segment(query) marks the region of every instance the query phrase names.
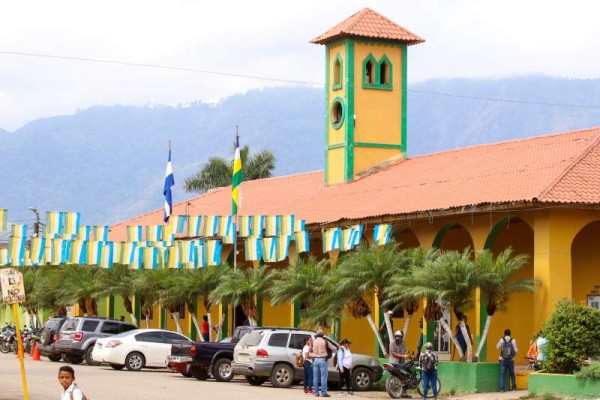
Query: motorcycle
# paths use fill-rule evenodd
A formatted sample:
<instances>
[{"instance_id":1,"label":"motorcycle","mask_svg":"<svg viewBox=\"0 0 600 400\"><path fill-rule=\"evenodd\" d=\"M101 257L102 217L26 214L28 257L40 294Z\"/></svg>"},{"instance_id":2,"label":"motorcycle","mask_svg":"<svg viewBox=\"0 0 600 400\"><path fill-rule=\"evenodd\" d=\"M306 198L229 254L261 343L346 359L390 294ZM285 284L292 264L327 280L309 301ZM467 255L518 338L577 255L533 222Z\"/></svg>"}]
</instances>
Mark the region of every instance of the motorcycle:
<instances>
[{"instance_id":1,"label":"motorcycle","mask_svg":"<svg viewBox=\"0 0 600 400\"><path fill-rule=\"evenodd\" d=\"M16 338L15 334L16 330L11 326L5 326L0 334L0 352L5 353L9 353L14 347L12 342L16 343Z\"/></svg>"},{"instance_id":2,"label":"motorcycle","mask_svg":"<svg viewBox=\"0 0 600 400\"><path fill-rule=\"evenodd\" d=\"M416 389L422 398L424 389L423 385L423 381L421 377L421 371L416 362L412 359L403 364L389 363L385 363L383 367L390 374L386 381L386 390L389 396L395 399L400 398L404 387L407 390ZM437 379L437 393L439 394L441 390L441 383L439 379ZM433 397L433 391L430 390L427 397Z\"/></svg>"}]
</instances>

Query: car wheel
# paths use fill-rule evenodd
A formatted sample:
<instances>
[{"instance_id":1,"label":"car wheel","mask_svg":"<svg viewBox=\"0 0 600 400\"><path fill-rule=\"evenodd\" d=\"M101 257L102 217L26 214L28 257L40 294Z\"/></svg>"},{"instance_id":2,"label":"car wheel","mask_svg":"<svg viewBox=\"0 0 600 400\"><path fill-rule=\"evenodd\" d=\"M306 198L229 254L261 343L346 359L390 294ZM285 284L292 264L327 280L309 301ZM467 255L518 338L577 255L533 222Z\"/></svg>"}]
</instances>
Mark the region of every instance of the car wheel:
<instances>
[{"instance_id":1,"label":"car wheel","mask_svg":"<svg viewBox=\"0 0 600 400\"><path fill-rule=\"evenodd\" d=\"M70 356L70 361L68 361L72 364L76 364L74 365L80 364L82 363L84 359L82 356L77 355L74 355Z\"/></svg>"},{"instance_id":2,"label":"car wheel","mask_svg":"<svg viewBox=\"0 0 600 400\"><path fill-rule=\"evenodd\" d=\"M275 365L272 371L270 378L271 383L275 387L289 387L292 385L294 378L294 368L287 364L280 363Z\"/></svg>"},{"instance_id":3,"label":"car wheel","mask_svg":"<svg viewBox=\"0 0 600 400\"><path fill-rule=\"evenodd\" d=\"M366 391L370 390L374 379L373 374L371 370L365 367L359 367L352 370L351 381L355 391Z\"/></svg>"},{"instance_id":4,"label":"car wheel","mask_svg":"<svg viewBox=\"0 0 600 400\"><path fill-rule=\"evenodd\" d=\"M94 361L92 355L92 353L94 346L93 344L89 346L85 353L85 359L87 364L91 366L97 366L101 364L99 363Z\"/></svg>"},{"instance_id":5,"label":"car wheel","mask_svg":"<svg viewBox=\"0 0 600 400\"><path fill-rule=\"evenodd\" d=\"M137 352L132 352L126 357L125 364L126 368L131 371L138 371L142 369L144 367L145 363L145 359L143 355L141 353Z\"/></svg>"},{"instance_id":6,"label":"car wheel","mask_svg":"<svg viewBox=\"0 0 600 400\"><path fill-rule=\"evenodd\" d=\"M199 380L204 380L208 379L209 375L208 370L204 368L202 368L198 366L194 366L190 367L190 372L193 377Z\"/></svg>"},{"instance_id":7,"label":"car wheel","mask_svg":"<svg viewBox=\"0 0 600 400\"><path fill-rule=\"evenodd\" d=\"M111 367L116 370L121 370L126 366L123 364L110 364Z\"/></svg>"},{"instance_id":8,"label":"car wheel","mask_svg":"<svg viewBox=\"0 0 600 400\"><path fill-rule=\"evenodd\" d=\"M259 386L266 382L267 378L265 377L259 377L249 376L245 376L246 381L250 384L255 386Z\"/></svg>"},{"instance_id":9,"label":"car wheel","mask_svg":"<svg viewBox=\"0 0 600 400\"><path fill-rule=\"evenodd\" d=\"M57 362L61 360L61 355L59 354L51 354L47 356L49 360L54 361L52 362Z\"/></svg>"},{"instance_id":10,"label":"car wheel","mask_svg":"<svg viewBox=\"0 0 600 400\"><path fill-rule=\"evenodd\" d=\"M220 382L227 382L233 380L234 374L231 365L231 360L225 358L221 358L214 363L212 367L212 374L215 379Z\"/></svg>"},{"instance_id":11,"label":"car wheel","mask_svg":"<svg viewBox=\"0 0 600 400\"><path fill-rule=\"evenodd\" d=\"M183 376L188 378L192 377L192 374L189 372L180 372Z\"/></svg>"}]
</instances>

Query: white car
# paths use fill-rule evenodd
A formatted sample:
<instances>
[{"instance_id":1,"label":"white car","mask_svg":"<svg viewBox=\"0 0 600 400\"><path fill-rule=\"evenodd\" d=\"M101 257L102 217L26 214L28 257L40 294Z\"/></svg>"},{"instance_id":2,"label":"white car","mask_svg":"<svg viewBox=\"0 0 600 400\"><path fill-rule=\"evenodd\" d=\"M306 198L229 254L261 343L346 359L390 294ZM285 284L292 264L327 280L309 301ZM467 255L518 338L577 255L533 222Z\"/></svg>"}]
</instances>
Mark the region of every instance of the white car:
<instances>
[{"instance_id":1,"label":"white car","mask_svg":"<svg viewBox=\"0 0 600 400\"><path fill-rule=\"evenodd\" d=\"M109 337L98 339L95 344L92 355L94 362L109 363L112 368L119 370L125 367L129 370L139 370L145 367L166 367L165 361L171 352L171 343L176 340L184 340L191 341L187 337L171 331L158 329L137 329Z\"/></svg>"}]
</instances>

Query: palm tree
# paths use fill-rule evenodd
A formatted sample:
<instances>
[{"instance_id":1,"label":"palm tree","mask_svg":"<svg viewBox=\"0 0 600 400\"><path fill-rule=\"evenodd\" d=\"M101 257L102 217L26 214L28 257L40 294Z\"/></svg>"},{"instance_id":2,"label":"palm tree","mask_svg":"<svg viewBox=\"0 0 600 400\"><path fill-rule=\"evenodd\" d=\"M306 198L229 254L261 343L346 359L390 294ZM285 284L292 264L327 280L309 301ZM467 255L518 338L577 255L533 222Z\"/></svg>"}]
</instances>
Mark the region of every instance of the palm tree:
<instances>
[{"instance_id":1,"label":"palm tree","mask_svg":"<svg viewBox=\"0 0 600 400\"><path fill-rule=\"evenodd\" d=\"M412 277L413 286L410 290L413 295L425 297L431 305L431 309L425 310L438 320L447 332L457 348L460 359L465 356L457 340L452 333L451 329L443 319L439 304L435 302L436 297L448 301L451 305L454 313L460 322L460 328L467 345L467 361L472 362L472 346L463 317L463 312L473 307L473 301L472 294L478 283L478 268L471 258L472 252L467 248L461 253L454 251L441 252L438 257L425 263L424 268L415 270Z\"/></svg>"},{"instance_id":2,"label":"palm tree","mask_svg":"<svg viewBox=\"0 0 600 400\"><path fill-rule=\"evenodd\" d=\"M58 293L58 301L62 304L67 305L78 304L81 312L85 315L96 316L97 314L98 283L97 278L99 267L87 265L69 265L61 267L61 275L62 279Z\"/></svg>"},{"instance_id":3,"label":"palm tree","mask_svg":"<svg viewBox=\"0 0 600 400\"><path fill-rule=\"evenodd\" d=\"M99 288L98 293L99 296L119 296L122 298L125 309L130 316L131 320L134 325L138 326L138 322L134 312L131 296L135 295L134 287L135 271L131 269L126 265L118 264L114 264L111 268L105 269L101 269L98 274L98 284Z\"/></svg>"},{"instance_id":4,"label":"palm tree","mask_svg":"<svg viewBox=\"0 0 600 400\"><path fill-rule=\"evenodd\" d=\"M228 266L209 266L201 269L195 278L185 284L188 288L183 290L190 292L196 287L199 296L202 296L203 304L207 314L209 329L209 339L212 332L212 320L211 315L213 303L210 299L210 295L218 285L221 279L224 269Z\"/></svg>"},{"instance_id":5,"label":"palm tree","mask_svg":"<svg viewBox=\"0 0 600 400\"><path fill-rule=\"evenodd\" d=\"M235 305L239 304L250 322L250 326L257 326L258 316L258 311L257 298L266 292L271 282L270 274L268 274L268 266L262 265L256 269L251 268L244 270L238 269L234 271L224 266L222 268L223 273L218 285L209 296L209 300L214 303L223 304L230 303Z\"/></svg>"},{"instance_id":6,"label":"palm tree","mask_svg":"<svg viewBox=\"0 0 600 400\"><path fill-rule=\"evenodd\" d=\"M329 261L324 263L320 262L322 268L321 273L312 283L315 288L315 298L309 307L302 310L302 316L306 324L324 328L335 328L335 321L339 321L343 313L343 310L346 305L346 294L336 291L339 282L340 276L338 268L329 269L326 267ZM319 282L319 285L315 285L314 282ZM339 339L337 334L334 336ZM332 333L335 329L330 330Z\"/></svg>"},{"instance_id":7,"label":"palm tree","mask_svg":"<svg viewBox=\"0 0 600 400\"><path fill-rule=\"evenodd\" d=\"M214 188L227 186L231 184L232 174L232 160L228 160L222 157L210 157L206 163L197 174L186 178L184 188L186 192L192 192L203 193ZM274 154L269 150L264 149L251 156L248 145L240 148L240 156L242 161L244 178L246 181L271 177L276 165ZM235 143L233 148L235 151Z\"/></svg>"},{"instance_id":8,"label":"palm tree","mask_svg":"<svg viewBox=\"0 0 600 400\"><path fill-rule=\"evenodd\" d=\"M529 259L527 255L522 254L513 256L511 247L504 249L495 259L491 251L487 250L477 252L476 263L480 269L479 285L481 292L486 300L486 310L487 314L485 326L475 356L477 360L486 341L492 319L496 311L501 310L506 310L506 305L509 299L510 295L516 292L534 292L539 286L541 282L537 279L511 279L516 272L526 265Z\"/></svg>"},{"instance_id":9,"label":"palm tree","mask_svg":"<svg viewBox=\"0 0 600 400\"><path fill-rule=\"evenodd\" d=\"M178 333L183 334L183 330L181 326L180 317L181 317L179 311L184 304L185 306L187 299L187 295L183 293L180 287L180 280L178 277L181 271L168 269L163 269L163 279L160 284L160 288L158 293L159 297L159 303L164 307L168 309L175 323Z\"/></svg>"},{"instance_id":10,"label":"palm tree","mask_svg":"<svg viewBox=\"0 0 600 400\"><path fill-rule=\"evenodd\" d=\"M28 324L33 328L38 328L40 324L38 313L38 291L35 289L39 286L38 284L41 274L38 268L25 267L23 274L23 281L25 293L27 294L25 302L20 305L26 310L29 319Z\"/></svg>"},{"instance_id":11,"label":"palm tree","mask_svg":"<svg viewBox=\"0 0 600 400\"><path fill-rule=\"evenodd\" d=\"M35 287L33 291L37 300L38 308L44 310L52 310L52 315L63 316L67 314L66 306L72 305L72 303L66 303L60 300L59 296L62 283L63 267L49 266L39 267L39 273L38 278L35 283Z\"/></svg>"},{"instance_id":12,"label":"palm tree","mask_svg":"<svg viewBox=\"0 0 600 400\"><path fill-rule=\"evenodd\" d=\"M150 317L153 306L160 304L160 292L163 288L163 284L169 272L169 269L155 269L153 270L145 270L135 271L132 290L140 296L141 302L141 312L144 316L146 321L146 328L150 328Z\"/></svg>"},{"instance_id":13,"label":"palm tree","mask_svg":"<svg viewBox=\"0 0 600 400\"><path fill-rule=\"evenodd\" d=\"M357 251L350 253L342 259L338 267L341 273L338 289L356 295L351 302L353 308L357 306L357 310L365 310L365 301L359 301L358 296L362 300L365 296L376 295L381 306L388 307L386 289L391 286L393 277L403 272L406 268L406 263L402 252L397 251L397 245L392 244L382 247L360 245ZM376 327L369 312L366 316L373 329L379 343L383 345L380 333ZM384 318L390 340L394 337L391 326L391 322L388 313L384 311ZM381 350L386 354L384 345Z\"/></svg>"}]
</instances>

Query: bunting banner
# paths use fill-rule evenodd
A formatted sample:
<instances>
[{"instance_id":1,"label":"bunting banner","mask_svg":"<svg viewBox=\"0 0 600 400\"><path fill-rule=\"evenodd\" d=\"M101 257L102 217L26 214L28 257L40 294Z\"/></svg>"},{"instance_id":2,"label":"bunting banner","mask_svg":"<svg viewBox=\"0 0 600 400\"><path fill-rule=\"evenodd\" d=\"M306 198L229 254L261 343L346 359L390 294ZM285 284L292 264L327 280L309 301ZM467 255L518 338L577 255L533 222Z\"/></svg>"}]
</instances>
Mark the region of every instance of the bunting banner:
<instances>
[{"instance_id":1,"label":"bunting banner","mask_svg":"<svg viewBox=\"0 0 600 400\"><path fill-rule=\"evenodd\" d=\"M62 232L63 223L63 219L64 213L56 211L47 211L46 214L46 226L45 233L46 237L51 238L55 238L59 236Z\"/></svg>"},{"instance_id":2,"label":"bunting banner","mask_svg":"<svg viewBox=\"0 0 600 400\"><path fill-rule=\"evenodd\" d=\"M7 209L0 208L0 232L8 230L7 229L7 216L8 212ZM1 261L0 263L1 265Z\"/></svg>"},{"instance_id":3,"label":"bunting banner","mask_svg":"<svg viewBox=\"0 0 600 400\"><path fill-rule=\"evenodd\" d=\"M93 228L94 240L97 241L107 241L108 239L109 226L94 226Z\"/></svg>"},{"instance_id":4,"label":"bunting banner","mask_svg":"<svg viewBox=\"0 0 600 400\"><path fill-rule=\"evenodd\" d=\"M359 224L360 225L354 225L347 228L343 229L342 234L341 251L347 251L351 250L355 248L355 246L359 245L362 237L363 226Z\"/></svg>"},{"instance_id":5,"label":"bunting banner","mask_svg":"<svg viewBox=\"0 0 600 400\"><path fill-rule=\"evenodd\" d=\"M113 265L113 256L114 246L113 242L104 242L102 245L101 250L101 254L99 266L102 268L111 268Z\"/></svg>"},{"instance_id":6,"label":"bunting banner","mask_svg":"<svg viewBox=\"0 0 600 400\"><path fill-rule=\"evenodd\" d=\"M255 216L251 216L251 220L252 224L251 229L252 236L255 237L261 238L263 235L263 228L264 224L265 216L261 215L253 215Z\"/></svg>"},{"instance_id":7,"label":"bunting banner","mask_svg":"<svg viewBox=\"0 0 600 400\"><path fill-rule=\"evenodd\" d=\"M146 227L146 241L155 242L164 240L163 239L164 225L149 225L147 226Z\"/></svg>"},{"instance_id":8,"label":"bunting banner","mask_svg":"<svg viewBox=\"0 0 600 400\"><path fill-rule=\"evenodd\" d=\"M79 212L65 212L63 219L63 225L62 234L73 235L77 235L79 232L80 223L81 215Z\"/></svg>"},{"instance_id":9,"label":"bunting banner","mask_svg":"<svg viewBox=\"0 0 600 400\"><path fill-rule=\"evenodd\" d=\"M71 234L63 233L62 236L59 237L62 239L64 239L69 241L74 240L78 238L78 235L76 234Z\"/></svg>"},{"instance_id":10,"label":"bunting banner","mask_svg":"<svg viewBox=\"0 0 600 400\"><path fill-rule=\"evenodd\" d=\"M195 215L191 216L188 216L188 225L187 236L190 237L196 237L200 236L200 230L202 217L199 215Z\"/></svg>"},{"instance_id":11,"label":"bunting banner","mask_svg":"<svg viewBox=\"0 0 600 400\"><path fill-rule=\"evenodd\" d=\"M201 268L206 267L206 259L205 252L204 241L198 241L198 242L194 247L194 267L197 268Z\"/></svg>"},{"instance_id":12,"label":"bunting banner","mask_svg":"<svg viewBox=\"0 0 600 400\"><path fill-rule=\"evenodd\" d=\"M121 242L121 246L119 253L119 264L129 265L133 264L136 250L137 250L137 243L125 242Z\"/></svg>"},{"instance_id":13,"label":"bunting banner","mask_svg":"<svg viewBox=\"0 0 600 400\"><path fill-rule=\"evenodd\" d=\"M100 264L102 245L103 241L88 241L87 243L86 256L87 264L94 265L98 265Z\"/></svg>"},{"instance_id":14,"label":"bunting banner","mask_svg":"<svg viewBox=\"0 0 600 400\"><path fill-rule=\"evenodd\" d=\"M157 267L158 255L158 249L154 247L146 247L142 249L143 251L143 269L156 269Z\"/></svg>"},{"instance_id":15,"label":"bunting banner","mask_svg":"<svg viewBox=\"0 0 600 400\"><path fill-rule=\"evenodd\" d=\"M204 218L203 235L205 237L213 237L217 236L218 228L219 228L220 216L205 216Z\"/></svg>"},{"instance_id":16,"label":"bunting banner","mask_svg":"<svg viewBox=\"0 0 600 400\"><path fill-rule=\"evenodd\" d=\"M222 245L219 240L208 240L204 242L204 249L205 265L210 266L221 265L221 257Z\"/></svg>"},{"instance_id":17,"label":"bunting banner","mask_svg":"<svg viewBox=\"0 0 600 400\"><path fill-rule=\"evenodd\" d=\"M180 268L194 268L194 260L195 256L194 251L194 245L197 243L194 241L178 241L177 244L179 248L180 258Z\"/></svg>"},{"instance_id":18,"label":"bunting banner","mask_svg":"<svg viewBox=\"0 0 600 400\"><path fill-rule=\"evenodd\" d=\"M24 236L10 236L8 243L8 252L10 260L10 264L13 266L24 266L25 247L26 239Z\"/></svg>"},{"instance_id":19,"label":"bunting banner","mask_svg":"<svg viewBox=\"0 0 600 400\"><path fill-rule=\"evenodd\" d=\"M280 225L279 230L279 236L290 236L294 232L295 224L295 216L293 215L282 215L279 221Z\"/></svg>"},{"instance_id":20,"label":"bunting banner","mask_svg":"<svg viewBox=\"0 0 600 400\"><path fill-rule=\"evenodd\" d=\"M68 251L68 245L69 241L61 238L56 238L51 240L50 244L51 252L51 256L49 260L51 265L60 265L65 263L67 259Z\"/></svg>"},{"instance_id":21,"label":"bunting banner","mask_svg":"<svg viewBox=\"0 0 600 400\"><path fill-rule=\"evenodd\" d=\"M301 219L295 219L294 222L294 232L301 232L305 231L305 220Z\"/></svg>"},{"instance_id":22,"label":"bunting banner","mask_svg":"<svg viewBox=\"0 0 600 400\"><path fill-rule=\"evenodd\" d=\"M222 240L222 243L229 244L233 244L234 240L234 233L233 229L232 216L228 215L229 216L221 216L220 221L218 233Z\"/></svg>"},{"instance_id":23,"label":"bunting banner","mask_svg":"<svg viewBox=\"0 0 600 400\"><path fill-rule=\"evenodd\" d=\"M140 242L144 239L142 239L142 235L143 231L142 226L126 226L127 237L127 241L130 242Z\"/></svg>"},{"instance_id":24,"label":"bunting banner","mask_svg":"<svg viewBox=\"0 0 600 400\"><path fill-rule=\"evenodd\" d=\"M267 263L272 263L277 261L277 242L275 237L266 237L261 239L262 245L262 259Z\"/></svg>"},{"instance_id":25,"label":"bunting banner","mask_svg":"<svg viewBox=\"0 0 600 400\"><path fill-rule=\"evenodd\" d=\"M11 224L11 236L14 237L26 237L27 229L27 225L17 224Z\"/></svg>"},{"instance_id":26,"label":"bunting banner","mask_svg":"<svg viewBox=\"0 0 600 400\"><path fill-rule=\"evenodd\" d=\"M307 231L302 231L298 232L295 232L293 236L293 240L295 241L296 249L298 253L308 252L310 251L310 247L309 232Z\"/></svg>"},{"instance_id":27,"label":"bunting banner","mask_svg":"<svg viewBox=\"0 0 600 400\"><path fill-rule=\"evenodd\" d=\"M374 226L373 237L374 242L379 246L385 245L385 244L389 243L392 226L391 224L380 224Z\"/></svg>"},{"instance_id":28,"label":"bunting banner","mask_svg":"<svg viewBox=\"0 0 600 400\"><path fill-rule=\"evenodd\" d=\"M280 215L270 215L265 217L264 228L265 232L265 236L271 237L278 236L279 234L280 223L281 217Z\"/></svg>"},{"instance_id":29,"label":"bunting banner","mask_svg":"<svg viewBox=\"0 0 600 400\"><path fill-rule=\"evenodd\" d=\"M70 263L74 264L78 264L82 265L87 263L87 251L88 247L87 245L88 241L84 240L73 240L71 242L70 255L69 259Z\"/></svg>"},{"instance_id":30,"label":"bunting banner","mask_svg":"<svg viewBox=\"0 0 600 400\"><path fill-rule=\"evenodd\" d=\"M252 216L238 216L238 236L244 238L252 236L252 230L251 232L252 222Z\"/></svg>"},{"instance_id":31,"label":"bunting banner","mask_svg":"<svg viewBox=\"0 0 600 400\"><path fill-rule=\"evenodd\" d=\"M177 215L173 224L175 228L174 231L177 234L184 234L185 230L186 222L188 218L188 216L184 215Z\"/></svg>"},{"instance_id":32,"label":"bunting banner","mask_svg":"<svg viewBox=\"0 0 600 400\"><path fill-rule=\"evenodd\" d=\"M5 266L9 265L9 257L8 248L0 248L0 266Z\"/></svg>"},{"instance_id":33,"label":"bunting banner","mask_svg":"<svg viewBox=\"0 0 600 400\"><path fill-rule=\"evenodd\" d=\"M87 241L91 239L92 226L80 225L77 234L77 239L85 241Z\"/></svg>"},{"instance_id":34,"label":"bunting banner","mask_svg":"<svg viewBox=\"0 0 600 400\"><path fill-rule=\"evenodd\" d=\"M44 264L44 252L46 240L44 237L33 237L30 241L30 257L32 265L38 266Z\"/></svg>"},{"instance_id":35,"label":"bunting banner","mask_svg":"<svg viewBox=\"0 0 600 400\"><path fill-rule=\"evenodd\" d=\"M285 235L287 236L278 236L276 239L277 246L276 247L276 260L277 262L285 260L288 256L289 252L289 245L291 240L291 236L289 235Z\"/></svg>"},{"instance_id":36,"label":"bunting banner","mask_svg":"<svg viewBox=\"0 0 600 400\"><path fill-rule=\"evenodd\" d=\"M178 269L182 267L181 258L181 245L179 241L177 241L175 246L169 247L168 250L168 268L171 268Z\"/></svg>"},{"instance_id":37,"label":"bunting banner","mask_svg":"<svg viewBox=\"0 0 600 400\"><path fill-rule=\"evenodd\" d=\"M341 245L341 228L337 227L327 228L323 229L322 233L323 239L323 253L337 249L340 249Z\"/></svg>"},{"instance_id":38,"label":"bunting banner","mask_svg":"<svg viewBox=\"0 0 600 400\"><path fill-rule=\"evenodd\" d=\"M261 238L255 237L250 237L245 240L245 260L250 261L259 261L262 257L262 245Z\"/></svg>"},{"instance_id":39,"label":"bunting banner","mask_svg":"<svg viewBox=\"0 0 600 400\"><path fill-rule=\"evenodd\" d=\"M135 247L135 245L132 251L132 256L131 261L129 264L131 269L138 270L142 269L143 267L143 247Z\"/></svg>"}]
</instances>

